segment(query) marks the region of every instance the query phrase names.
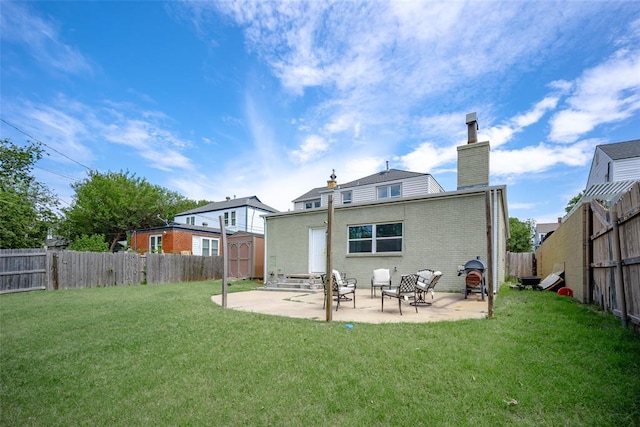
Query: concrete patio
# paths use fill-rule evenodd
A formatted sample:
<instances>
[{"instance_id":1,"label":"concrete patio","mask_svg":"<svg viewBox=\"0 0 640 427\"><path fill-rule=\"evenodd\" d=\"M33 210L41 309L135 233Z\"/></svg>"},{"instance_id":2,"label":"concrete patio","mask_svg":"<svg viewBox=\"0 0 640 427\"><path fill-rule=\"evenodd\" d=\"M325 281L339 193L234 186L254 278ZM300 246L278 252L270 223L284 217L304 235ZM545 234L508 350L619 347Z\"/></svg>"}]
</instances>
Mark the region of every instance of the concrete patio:
<instances>
[{"instance_id":1,"label":"concrete patio","mask_svg":"<svg viewBox=\"0 0 640 427\"><path fill-rule=\"evenodd\" d=\"M398 300L391 298L385 298L384 312L381 311L381 298L379 292L376 297L371 297L369 288L356 290L356 306L354 310L352 301L341 302L339 310L335 311L335 300L332 307L332 321L362 323L387 323L410 322L414 323L486 318L488 313L488 300L482 301L479 294L472 294L465 300L463 294L436 292L431 306L418 306L418 314L408 301L402 301L402 316L398 309ZM274 291L257 290L244 292L228 293L227 308L236 310L297 318L304 318L321 321L326 321L326 312L323 306L324 293L305 290L295 291ZM222 295L216 295L211 298L214 303L222 305Z\"/></svg>"}]
</instances>

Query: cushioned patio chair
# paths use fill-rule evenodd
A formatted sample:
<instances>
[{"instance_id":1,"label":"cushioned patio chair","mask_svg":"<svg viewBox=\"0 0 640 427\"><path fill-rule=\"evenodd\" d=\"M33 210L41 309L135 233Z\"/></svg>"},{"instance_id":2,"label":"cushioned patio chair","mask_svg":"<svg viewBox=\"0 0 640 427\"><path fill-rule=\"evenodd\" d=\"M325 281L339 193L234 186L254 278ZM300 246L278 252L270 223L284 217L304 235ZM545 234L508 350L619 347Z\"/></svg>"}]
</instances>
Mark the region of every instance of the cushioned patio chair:
<instances>
[{"instance_id":1,"label":"cushioned patio chair","mask_svg":"<svg viewBox=\"0 0 640 427\"><path fill-rule=\"evenodd\" d=\"M439 280L442 275L442 272L429 269L424 269L419 271L418 270L414 300L411 305L430 305L433 303L426 300L425 297L430 292L433 300L434 289Z\"/></svg>"},{"instance_id":2,"label":"cushioned patio chair","mask_svg":"<svg viewBox=\"0 0 640 427\"><path fill-rule=\"evenodd\" d=\"M418 275L416 274L401 275L400 283L397 287L393 287L390 289L382 289L382 311L384 311L384 303L385 297L397 298L400 313L402 316L402 300L408 300L411 296L411 298L415 297L415 292ZM416 304L416 313L418 312Z\"/></svg>"},{"instance_id":3,"label":"cushioned patio chair","mask_svg":"<svg viewBox=\"0 0 640 427\"><path fill-rule=\"evenodd\" d=\"M373 275L371 279L371 296L372 298L376 296L375 288L381 288L382 291L385 287L391 289L391 275L389 269L377 269L373 271Z\"/></svg>"},{"instance_id":4,"label":"cushioned patio chair","mask_svg":"<svg viewBox=\"0 0 640 427\"><path fill-rule=\"evenodd\" d=\"M344 279L337 270L333 270L333 279L332 294L336 302L337 300L336 311L337 311L341 302L353 300L353 305L355 309L355 296L357 281L355 278ZM321 275L324 288L323 308L325 308L326 304L328 284L328 278L325 274ZM348 296L352 294L351 298Z\"/></svg>"}]
</instances>

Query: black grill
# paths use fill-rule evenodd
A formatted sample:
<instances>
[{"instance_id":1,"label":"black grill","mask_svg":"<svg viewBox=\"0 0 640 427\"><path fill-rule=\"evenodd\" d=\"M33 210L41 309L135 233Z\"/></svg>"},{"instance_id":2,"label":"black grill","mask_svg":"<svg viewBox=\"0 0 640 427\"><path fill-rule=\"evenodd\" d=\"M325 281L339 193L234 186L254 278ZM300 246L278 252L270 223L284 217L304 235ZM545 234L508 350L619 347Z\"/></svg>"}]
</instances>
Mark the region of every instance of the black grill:
<instances>
[{"instance_id":1,"label":"black grill","mask_svg":"<svg viewBox=\"0 0 640 427\"><path fill-rule=\"evenodd\" d=\"M481 260L479 257L468 261L458 269L458 276L465 275L465 300L469 293L479 292L483 301L486 294L485 277L486 263Z\"/></svg>"}]
</instances>

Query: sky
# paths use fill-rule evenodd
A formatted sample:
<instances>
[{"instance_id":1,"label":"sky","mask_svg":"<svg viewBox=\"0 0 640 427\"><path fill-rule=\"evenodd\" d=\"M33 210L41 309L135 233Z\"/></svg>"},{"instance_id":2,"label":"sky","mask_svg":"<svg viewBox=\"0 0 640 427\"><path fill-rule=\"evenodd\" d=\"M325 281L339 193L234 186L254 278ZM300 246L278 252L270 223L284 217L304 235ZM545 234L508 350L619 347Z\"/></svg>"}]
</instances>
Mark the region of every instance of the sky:
<instances>
[{"instance_id":1,"label":"sky","mask_svg":"<svg viewBox=\"0 0 640 427\"><path fill-rule=\"evenodd\" d=\"M280 211L293 210L293 200L313 188L324 186L333 170L341 184L390 168L432 174L446 191L456 191L457 146L467 143L466 113L477 112L480 140L491 143L490 185L507 185L509 216L544 223L564 216L567 202L585 188L595 145L640 139L640 2L572 1L445 1L259 1L175 2L147 1L13 1L0 2L0 137L25 146L29 140L43 142L48 155L37 163L34 174L61 198L63 208L74 202L72 184L86 179L89 170L127 172L195 200L221 201L228 197L256 196L264 203Z\"/></svg>"}]
</instances>

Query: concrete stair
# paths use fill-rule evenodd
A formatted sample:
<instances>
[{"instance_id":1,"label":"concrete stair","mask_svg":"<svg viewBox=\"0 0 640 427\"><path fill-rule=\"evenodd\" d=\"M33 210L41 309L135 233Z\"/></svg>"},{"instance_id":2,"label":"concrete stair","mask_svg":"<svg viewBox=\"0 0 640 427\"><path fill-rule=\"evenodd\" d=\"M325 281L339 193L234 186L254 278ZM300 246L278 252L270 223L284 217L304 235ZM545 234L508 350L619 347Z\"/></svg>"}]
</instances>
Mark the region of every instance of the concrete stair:
<instances>
[{"instance_id":1,"label":"concrete stair","mask_svg":"<svg viewBox=\"0 0 640 427\"><path fill-rule=\"evenodd\" d=\"M280 275L274 280L267 281L263 290L274 291L295 291L318 292L323 292L323 283L319 274L291 274L289 275Z\"/></svg>"}]
</instances>

